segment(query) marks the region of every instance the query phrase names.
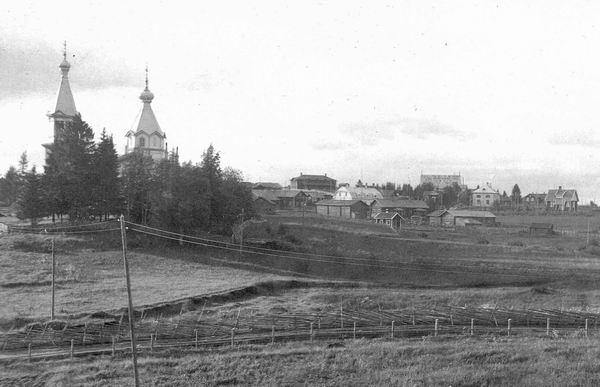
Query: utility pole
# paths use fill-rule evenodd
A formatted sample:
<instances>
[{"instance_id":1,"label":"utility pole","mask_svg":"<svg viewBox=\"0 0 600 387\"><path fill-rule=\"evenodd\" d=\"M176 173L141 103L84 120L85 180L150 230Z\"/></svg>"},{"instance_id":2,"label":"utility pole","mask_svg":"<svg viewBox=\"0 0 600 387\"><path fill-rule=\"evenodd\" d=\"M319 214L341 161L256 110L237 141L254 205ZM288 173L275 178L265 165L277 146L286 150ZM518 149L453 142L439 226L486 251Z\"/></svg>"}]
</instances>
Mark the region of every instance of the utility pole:
<instances>
[{"instance_id":1,"label":"utility pole","mask_svg":"<svg viewBox=\"0 0 600 387\"><path fill-rule=\"evenodd\" d=\"M122 242L122 251L126 280L128 301L129 324L131 339L132 357L134 372L134 378L135 386L138 387L139 385L139 376L138 372L137 363L136 342L134 328L134 321L132 301L129 268L126 253L127 248L126 241L126 234L124 221L124 217L122 214L120 217L121 232Z\"/></svg>"},{"instance_id":2,"label":"utility pole","mask_svg":"<svg viewBox=\"0 0 600 387\"><path fill-rule=\"evenodd\" d=\"M240 259L242 258L243 240L243 231L244 213L244 208L242 208L240 216L241 217L240 230L240 242L239 253Z\"/></svg>"},{"instance_id":3,"label":"utility pole","mask_svg":"<svg viewBox=\"0 0 600 387\"><path fill-rule=\"evenodd\" d=\"M52 287L51 308L51 321L54 320L55 302L55 266L56 268L55 261L55 238L52 238L51 245L52 270Z\"/></svg>"}]
</instances>

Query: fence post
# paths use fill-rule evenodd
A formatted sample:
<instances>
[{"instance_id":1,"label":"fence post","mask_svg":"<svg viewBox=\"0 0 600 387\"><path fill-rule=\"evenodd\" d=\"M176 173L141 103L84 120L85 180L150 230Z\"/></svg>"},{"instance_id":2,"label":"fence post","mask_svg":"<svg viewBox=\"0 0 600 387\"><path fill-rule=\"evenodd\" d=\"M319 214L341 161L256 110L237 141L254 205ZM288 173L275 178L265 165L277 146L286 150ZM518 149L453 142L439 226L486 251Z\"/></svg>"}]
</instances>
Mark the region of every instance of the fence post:
<instances>
[{"instance_id":1,"label":"fence post","mask_svg":"<svg viewBox=\"0 0 600 387\"><path fill-rule=\"evenodd\" d=\"M234 340L235 332L235 328L232 328L231 331L231 347L234 347Z\"/></svg>"},{"instance_id":2,"label":"fence post","mask_svg":"<svg viewBox=\"0 0 600 387\"><path fill-rule=\"evenodd\" d=\"M271 338L271 344L274 344L275 340L275 325L272 325Z\"/></svg>"},{"instance_id":3,"label":"fence post","mask_svg":"<svg viewBox=\"0 0 600 387\"><path fill-rule=\"evenodd\" d=\"M511 321L513 320L509 319L508 318L508 323L507 336L510 336L511 334Z\"/></svg>"},{"instance_id":4,"label":"fence post","mask_svg":"<svg viewBox=\"0 0 600 387\"><path fill-rule=\"evenodd\" d=\"M474 319L471 319L470 335L473 336L474 334Z\"/></svg>"},{"instance_id":5,"label":"fence post","mask_svg":"<svg viewBox=\"0 0 600 387\"><path fill-rule=\"evenodd\" d=\"M31 362L31 343L29 343L28 346L28 361Z\"/></svg>"},{"instance_id":6,"label":"fence post","mask_svg":"<svg viewBox=\"0 0 600 387\"><path fill-rule=\"evenodd\" d=\"M355 341L356 337L356 321L354 321L353 324L353 338Z\"/></svg>"},{"instance_id":7,"label":"fence post","mask_svg":"<svg viewBox=\"0 0 600 387\"><path fill-rule=\"evenodd\" d=\"M82 345L86 345L85 344L87 329L87 322L84 324L84 328L82 340Z\"/></svg>"},{"instance_id":8,"label":"fence post","mask_svg":"<svg viewBox=\"0 0 600 387\"><path fill-rule=\"evenodd\" d=\"M546 335L549 336L550 334L550 318L547 318L547 324Z\"/></svg>"},{"instance_id":9,"label":"fence post","mask_svg":"<svg viewBox=\"0 0 600 387\"><path fill-rule=\"evenodd\" d=\"M437 336L438 334L438 319L435 319L434 330L434 336Z\"/></svg>"},{"instance_id":10,"label":"fence post","mask_svg":"<svg viewBox=\"0 0 600 387\"><path fill-rule=\"evenodd\" d=\"M585 336L587 339L588 335L588 320L586 317L585 322Z\"/></svg>"},{"instance_id":11,"label":"fence post","mask_svg":"<svg viewBox=\"0 0 600 387\"><path fill-rule=\"evenodd\" d=\"M114 335L112 338L112 355L114 358L115 354L116 339Z\"/></svg>"},{"instance_id":12,"label":"fence post","mask_svg":"<svg viewBox=\"0 0 600 387\"><path fill-rule=\"evenodd\" d=\"M153 351L154 343L153 334L150 334L150 349L151 353Z\"/></svg>"},{"instance_id":13,"label":"fence post","mask_svg":"<svg viewBox=\"0 0 600 387\"><path fill-rule=\"evenodd\" d=\"M453 320L453 315L450 315L450 319L451 325L452 327L454 325Z\"/></svg>"},{"instance_id":14,"label":"fence post","mask_svg":"<svg viewBox=\"0 0 600 387\"><path fill-rule=\"evenodd\" d=\"M197 350L198 346L198 329L195 329L195 347Z\"/></svg>"},{"instance_id":15,"label":"fence post","mask_svg":"<svg viewBox=\"0 0 600 387\"><path fill-rule=\"evenodd\" d=\"M340 328L342 329L344 328L343 319L343 300L340 304Z\"/></svg>"},{"instance_id":16,"label":"fence post","mask_svg":"<svg viewBox=\"0 0 600 387\"><path fill-rule=\"evenodd\" d=\"M313 339L313 322L310 322L310 340L312 343Z\"/></svg>"},{"instance_id":17,"label":"fence post","mask_svg":"<svg viewBox=\"0 0 600 387\"><path fill-rule=\"evenodd\" d=\"M393 340L394 336L394 328L395 322L393 319L391 322L391 337Z\"/></svg>"},{"instance_id":18,"label":"fence post","mask_svg":"<svg viewBox=\"0 0 600 387\"><path fill-rule=\"evenodd\" d=\"M71 339L70 354L70 358L72 359L74 355L74 339Z\"/></svg>"}]
</instances>

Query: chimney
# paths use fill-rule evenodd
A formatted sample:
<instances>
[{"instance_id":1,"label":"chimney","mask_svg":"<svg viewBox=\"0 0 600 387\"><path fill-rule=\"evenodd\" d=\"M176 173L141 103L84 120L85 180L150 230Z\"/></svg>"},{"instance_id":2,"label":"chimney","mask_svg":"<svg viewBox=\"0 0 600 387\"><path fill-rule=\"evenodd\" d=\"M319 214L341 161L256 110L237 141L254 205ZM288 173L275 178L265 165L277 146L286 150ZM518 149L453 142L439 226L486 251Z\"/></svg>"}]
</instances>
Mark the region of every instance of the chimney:
<instances>
[{"instance_id":1,"label":"chimney","mask_svg":"<svg viewBox=\"0 0 600 387\"><path fill-rule=\"evenodd\" d=\"M324 176L327 177L327 173L325 173Z\"/></svg>"},{"instance_id":2,"label":"chimney","mask_svg":"<svg viewBox=\"0 0 600 387\"><path fill-rule=\"evenodd\" d=\"M562 190L562 186L559 186L558 189L559 191Z\"/></svg>"},{"instance_id":3,"label":"chimney","mask_svg":"<svg viewBox=\"0 0 600 387\"><path fill-rule=\"evenodd\" d=\"M304 173L300 172L300 176L304 175L302 174Z\"/></svg>"}]
</instances>

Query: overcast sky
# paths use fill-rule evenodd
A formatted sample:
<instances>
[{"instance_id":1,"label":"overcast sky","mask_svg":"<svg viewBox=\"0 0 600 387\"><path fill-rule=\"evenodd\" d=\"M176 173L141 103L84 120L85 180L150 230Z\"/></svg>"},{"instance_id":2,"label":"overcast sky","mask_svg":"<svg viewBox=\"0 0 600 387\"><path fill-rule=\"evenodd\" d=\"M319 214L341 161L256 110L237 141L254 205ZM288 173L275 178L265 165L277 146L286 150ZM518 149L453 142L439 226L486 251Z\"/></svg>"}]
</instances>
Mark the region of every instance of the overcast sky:
<instances>
[{"instance_id":1,"label":"overcast sky","mask_svg":"<svg viewBox=\"0 0 600 387\"><path fill-rule=\"evenodd\" d=\"M148 63L154 111L170 146L178 146L182 160L200 161L202 151L212 143L221 154L223 164L242 170L246 180L286 183L300 173L327 174L342 182L418 182L421 171L428 174L461 173L470 187L487 181L508 193L517 182L523 193L542 192L560 185L578 189L581 200L600 199L600 113L600 18L600 2L530 1L472 1L314 2L304 1L231 1L190 2L146 1L65 1L11 2L0 9L0 114L5 118L0 143L0 170L5 171L25 150L39 169L44 164L42 143L49 141L52 130L46 114L54 109L60 78L63 39L68 41L71 86L78 111L98 134L103 128L114 135L119 154L124 151L125 137L142 105L138 97L144 86L144 67Z\"/></svg>"}]
</instances>

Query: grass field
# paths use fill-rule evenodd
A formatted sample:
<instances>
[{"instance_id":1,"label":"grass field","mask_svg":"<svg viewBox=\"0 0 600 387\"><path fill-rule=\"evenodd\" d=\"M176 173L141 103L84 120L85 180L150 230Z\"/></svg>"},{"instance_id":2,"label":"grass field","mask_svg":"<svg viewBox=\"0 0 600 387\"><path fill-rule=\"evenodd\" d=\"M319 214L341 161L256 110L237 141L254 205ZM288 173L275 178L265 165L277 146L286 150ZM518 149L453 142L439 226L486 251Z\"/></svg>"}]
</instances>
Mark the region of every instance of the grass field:
<instances>
[{"instance_id":1,"label":"grass field","mask_svg":"<svg viewBox=\"0 0 600 387\"><path fill-rule=\"evenodd\" d=\"M296 343L261 346L246 346L235 349L217 349L208 351L178 350L147 353L139 359L141 384L147 386L179 385L183 386L254 385L266 386L291 385L363 386L370 385L450 386L513 386L517 385L540 386L594 386L600 384L600 348L598 339L585 340L576 338L565 340L514 339L490 337L477 338L439 339L428 337L423 339L403 340L367 340L345 341L342 348L330 348L325 344ZM132 385L131 361L128 357L105 358L93 357L30 363L18 362L4 365L0 370L0 384L7 386L34 385L92 385L97 386Z\"/></svg>"},{"instance_id":2,"label":"grass field","mask_svg":"<svg viewBox=\"0 0 600 387\"><path fill-rule=\"evenodd\" d=\"M257 247L277 250L262 254L232 251L196 246L161 246L136 239L129 252L134 302L138 309L209 293L222 292L263 282L301 279L309 284L298 287L277 287L237 298L224 298L181 313L186 321L230 319L265 313L334 313L341 308L371 311L413 309L428 310L448 306L482 308L541 309L600 313L600 259L593 244L585 248L585 235L529 236L519 225L541 220L522 217L511 220L515 226L472 230L409 227L398 233L379 225L289 214L267 218L269 222L246 231ZM567 336L552 340L527 337L508 339L500 336L404 339L391 342L384 339L344 341L345 348L328 348L324 343L295 343L241 347L235 350L215 349L209 351L163 350L142 355L140 362L144 385L297 385L598 385L598 338L595 331L589 340ZM113 244L86 238L58 237L57 313L61 316L119 309L126 305L121 252ZM31 320L46 321L49 314L51 264L47 236L0 236L0 298L1 330L22 326ZM125 385L131 383L128 357L108 358L96 357L29 363L14 361L0 368L0 385ZM587 230L587 216L585 221L569 219Z\"/></svg>"}]
</instances>

